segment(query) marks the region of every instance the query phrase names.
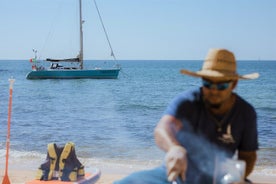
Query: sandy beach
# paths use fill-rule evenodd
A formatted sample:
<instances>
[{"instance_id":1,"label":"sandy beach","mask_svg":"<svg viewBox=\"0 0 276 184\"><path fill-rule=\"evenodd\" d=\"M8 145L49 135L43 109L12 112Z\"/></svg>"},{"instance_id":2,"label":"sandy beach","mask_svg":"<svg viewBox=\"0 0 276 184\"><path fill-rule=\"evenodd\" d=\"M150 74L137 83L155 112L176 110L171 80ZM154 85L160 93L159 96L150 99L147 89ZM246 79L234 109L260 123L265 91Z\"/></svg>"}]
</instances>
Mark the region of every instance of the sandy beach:
<instances>
[{"instance_id":1,"label":"sandy beach","mask_svg":"<svg viewBox=\"0 0 276 184\"><path fill-rule=\"evenodd\" d=\"M97 182L97 184L111 184L115 181L120 179L136 171L151 169L161 164L163 160L157 161L149 161L145 162L129 160L117 160L97 159L81 158L81 163L85 164L85 172L90 173L96 168L100 170L101 174L100 178ZM17 154L12 150L11 155L9 161L8 172L8 176L12 184L23 184L28 181L34 180L37 170L39 166L44 160L45 155L28 154L18 157L18 152ZM259 166L258 162L253 173L248 177L255 184L276 184L276 171L274 167L266 166L268 167ZM3 158L0 162L0 175L2 179L5 174L5 162Z\"/></svg>"},{"instance_id":2,"label":"sandy beach","mask_svg":"<svg viewBox=\"0 0 276 184\"><path fill-rule=\"evenodd\" d=\"M22 184L26 182L26 181L30 181L34 179L36 172L36 170L21 170L13 169L8 172L8 175L11 183L14 184ZM113 171L109 169L101 169L101 176L97 183L98 184L111 184L116 180L120 179L127 175L131 173L133 171L125 170L119 170ZM255 183L253 184L275 184L276 182L276 175L264 175L258 174L253 172L249 178ZM4 176L5 171L1 169L1 176Z\"/></svg>"}]
</instances>

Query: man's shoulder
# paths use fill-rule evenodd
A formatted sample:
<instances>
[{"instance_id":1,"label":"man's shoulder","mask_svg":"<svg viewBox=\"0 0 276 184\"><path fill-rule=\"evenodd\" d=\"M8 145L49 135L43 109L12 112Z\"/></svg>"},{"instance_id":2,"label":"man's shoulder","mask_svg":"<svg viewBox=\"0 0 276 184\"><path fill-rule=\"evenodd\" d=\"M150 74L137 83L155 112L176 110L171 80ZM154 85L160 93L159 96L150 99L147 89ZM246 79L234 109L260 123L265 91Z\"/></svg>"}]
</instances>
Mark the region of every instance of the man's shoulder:
<instances>
[{"instance_id":1,"label":"man's shoulder","mask_svg":"<svg viewBox=\"0 0 276 184\"><path fill-rule=\"evenodd\" d=\"M188 114L192 114L194 111L194 110L198 109L198 108L201 103L199 103L201 100L201 92L200 88L193 88L184 91L176 96L169 104L164 114L169 114L174 116L178 118L181 118L188 115Z\"/></svg>"},{"instance_id":2,"label":"man's shoulder","mask_svg":"<svg viewBox=\"0 0 276 184\"><path fill-rule=\"evenodd\" d=\"M236 94L237 98L237 102L238 106L239 107L244 110L255 111L255 109L252 104L251 104L246 100L240 96Z\"/></svg>"},{"instance_id":3,"label":"man's shoulder","mask_svg":"<svg viewBox=\"0 0 276 184\"><path fill-rule=\"evenodd\" d=\"M184 91L175 97L178 99L186 100L195 101L200 99L201 95L201 89L199 88L193 88L189 89L185 91Z\"/></svg>"},{"instance_id":4,"label":"man's shoulder","mask_svg":"<svg viewBox=\"0 0 276 184\"><path fill-rule=\"evenodd\" d=\"M200 88L192 88L194 89L189 89L179 94L171 101L170 106L175 106L179 108L184 108L188 106L189 106L189 109L192 109L193 107L197 107L198 104L201 104L201 92ZM185 109L186 111L188 110L186 109Z\"/></svg>"}]
</instances>

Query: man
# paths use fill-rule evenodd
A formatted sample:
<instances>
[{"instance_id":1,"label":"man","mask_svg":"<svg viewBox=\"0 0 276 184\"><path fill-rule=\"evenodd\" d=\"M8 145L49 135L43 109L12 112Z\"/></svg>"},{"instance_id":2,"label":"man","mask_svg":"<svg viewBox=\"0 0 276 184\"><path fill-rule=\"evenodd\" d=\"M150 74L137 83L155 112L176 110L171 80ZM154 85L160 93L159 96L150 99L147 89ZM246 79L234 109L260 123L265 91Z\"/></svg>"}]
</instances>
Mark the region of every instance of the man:
<instances>
[{"instance_id":1,"label":"man","mask_svg":"<svg viewBox=\"0 0 276 184\"><path fill-rule=\"evenodd\" d=\"M224 160L221 158L231 158L237 152L237 158L246 162L245 178L252 172L256 159L256 152L258 148L256 114L254 108L247 102L235 93L233 91L237 85L239 79L253 79L258 78L259 74L255 73L241 76L236 73L236 61L233 53L225 49L211 49L208 54L204 62L201 70L197 72L193 72L186 70L181 70L182 74L198 77L202 79L202 87L184 92L175 98L167 108L163 116L157 125L154 132L156 143L160 148L166 152L165 162L165 166L146 171L135 173L118 182L119 184L132 183L142 184L157 183L170 183L175 180L178 183L213 183L213 177L216 159L219 158L219 162Z\"/></svg>"}]
</instances>

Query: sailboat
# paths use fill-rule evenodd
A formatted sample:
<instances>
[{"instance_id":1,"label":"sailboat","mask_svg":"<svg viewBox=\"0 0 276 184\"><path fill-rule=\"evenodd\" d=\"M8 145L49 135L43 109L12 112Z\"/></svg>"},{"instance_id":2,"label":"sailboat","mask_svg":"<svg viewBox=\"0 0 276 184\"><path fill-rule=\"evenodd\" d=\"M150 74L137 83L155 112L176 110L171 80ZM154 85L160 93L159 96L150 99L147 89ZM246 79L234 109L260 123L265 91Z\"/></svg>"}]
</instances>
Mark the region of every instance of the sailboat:
<instances>
[{"instance_id":1,"label":"sailboat","mask_svg":"<svg viewBox=\"0 0 276 184\"><path fill-rule=\"evenodd\" d=\"M44 61L50 62L50 67L46 68L42 66L40 61L37 60L37 50L33 49L34 54L35 52L35 57L29 60L32 64L32 71L29 72L26 77L28 79L82 79L86 78L91 79L117 79L121 68L118 64L117 64L112 67L106 68L99 68L99 67L91 69L84 69L83 64L83 31L82 26L83 22L82 15L82 0L79 0L79 28L80 46L80 50L78 56L74 58L64 59L52 59L48 58ZM106 35L107 36L97 5L95 0L94 2ZM111 56L116 60L110 43L108 37L107 38L111 51Z\"/></svg>"}]
</instances>

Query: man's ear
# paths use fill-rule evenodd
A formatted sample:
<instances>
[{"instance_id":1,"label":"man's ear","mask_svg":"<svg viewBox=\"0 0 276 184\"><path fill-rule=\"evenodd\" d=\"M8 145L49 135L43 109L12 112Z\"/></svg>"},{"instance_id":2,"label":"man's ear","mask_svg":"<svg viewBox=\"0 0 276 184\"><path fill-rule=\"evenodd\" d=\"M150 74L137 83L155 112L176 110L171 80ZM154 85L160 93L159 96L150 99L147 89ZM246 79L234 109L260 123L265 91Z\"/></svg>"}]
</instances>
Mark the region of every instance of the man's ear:
<instances>
[{"instance_id":1,"label":"man's ear","mask_svg":"<svg viewBox=\"0 0 276 184\"><path fill-rule=\"evenodd\" d=\"M238 83L238 80L234 80L232 83L232 89L235 89Z\"/></svg>"}]
</instances>

